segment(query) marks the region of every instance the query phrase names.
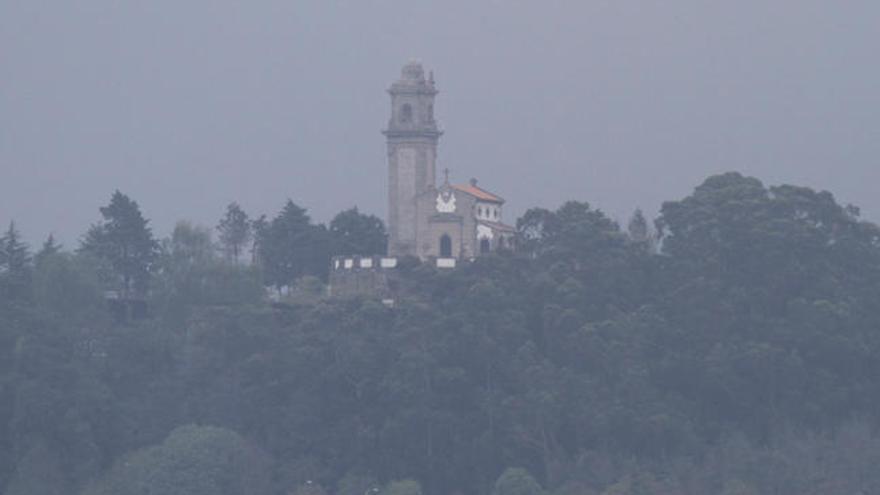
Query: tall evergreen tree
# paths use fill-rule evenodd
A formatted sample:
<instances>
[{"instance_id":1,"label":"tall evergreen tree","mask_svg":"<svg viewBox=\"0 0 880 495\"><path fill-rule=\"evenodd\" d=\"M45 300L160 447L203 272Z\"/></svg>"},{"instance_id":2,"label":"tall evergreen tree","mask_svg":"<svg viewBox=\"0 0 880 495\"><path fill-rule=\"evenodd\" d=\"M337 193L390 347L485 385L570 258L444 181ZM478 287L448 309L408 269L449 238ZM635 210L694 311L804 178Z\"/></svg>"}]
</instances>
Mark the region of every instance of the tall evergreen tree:
<instances>
[{"instance_id":1,"label":"tall evergreen tree","mask_svg":"<svg viewBox=\"0 0 880 495\"><path fill-rule=\"evenodd\" d=\"M265 281L280 288L289 285L300 276L311 275L325 277L329 266L329 238L325 226L313 224L305 209L288 200L281 212L265 227L260 229L260 237L258 241L258 256L264 271Z\"/></svg>"},{"instance_id":2,"label":"tall evergreen tree","mask_svg":"<svg viewBox=\"0 0 880 495\"><path fill-rule=\"evenodd\" d=\"M228 259L234 262L238 262L244 247L250 239L252 234L251 225L248 216L236 202L228 204L225 216L220 221L217 227L219 234L219 239L224 252Z\"/></svg>"},{"instance_id":3,"label":"tall evergreen tree","mask_svg":"<svg viewBox=\"0 0 880 495\"><path fill-rule=\"evenodd\" d=\"M631 240L635 242L646 242L648 238L649 234L648 224L641 210L637 208L631 217L628 223L628 233Z\"/></svg>"},{"instance_id":4,"label":"tall evergreen tree","mask_svg":"<svg viewBox=\"0 0 880 495\"><path fill-rule=\"evenodd\" d=\"M14 222L11 222L7 230L0 239L0 266L4 271L11 272L19 271L25 268L31 260L28 250L28 246L22 241L20 233L17 229Z\"/></svg>"},{"instance_id":5,"label":"tall evergreen tree","mask_svg":"<svg viewBox=\"0 0 880 495\"><path fill-rule=\"evenodd\" d=\"M61 252L62 246L55 241L53 234L50 234L44 242L40 250L35 256L35 262L37 265L49 258Z\"/></svg>"},{"instance_id":6,"label":"tall evergreen tree","mask_svg":"<svg viewBox=\"0 0 880 495\"><path fill-rule=\"evenodd\" d=\"M159 245L153 236L147 220L142 215L137 203L117 190L113 195L109 204L100 208L103 221L91 227L82 243L81 250L108 262L111 267L117 283L113 283L128 296L134 291L144 292L148 287L151 271L159 253Z\"/></svg>"},{"instance_id":7,"label":"tall evergreen tree","mask_svg":"<svg viewBox=\"0 0 880 495\"><path fill-rule=\"evenodd\" d=\"M31 271L31 258L27 244L23 242L14 222L11 222L6 232L0 239L0 278L5 296L11 300L23 298L29 291Z\"/></svg>"}]
</instances>

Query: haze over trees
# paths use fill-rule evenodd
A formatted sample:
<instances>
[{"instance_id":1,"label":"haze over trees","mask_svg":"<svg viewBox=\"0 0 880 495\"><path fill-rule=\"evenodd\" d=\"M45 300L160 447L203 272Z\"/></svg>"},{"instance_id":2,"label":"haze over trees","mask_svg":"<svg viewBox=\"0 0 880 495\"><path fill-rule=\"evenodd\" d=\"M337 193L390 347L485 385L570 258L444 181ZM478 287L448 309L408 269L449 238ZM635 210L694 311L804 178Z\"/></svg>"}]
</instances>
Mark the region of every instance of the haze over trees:
<instances>
[{"instance_id":1,"label":"haze over trees","mask_svg":"<svg viewBox=\"0 0 880 495\"><path fill-rule=\"evenodd\" d=\"M219 235L219 240L226 256L233 261L238 262L246 246L252 235L252 225L247 214L241 208L237 203L233 202L228 205L226 215L220 221L217 227Z\"/></svg>"},{"instance_id":2,"label":"haze over trees","mask_svg":"<svg viewBox=\"0 0 880 495\"><path fill-rule=\"evenodd\" d=\"M419 262L400 264L402 298L393 309L371 298L266 298L265 286L283 287L324 280L333 253L381 253L385 238L381 221L352 209L341 213L327 226L313 222L305 209L289 200L275 217L238 215L253 233L251 241L212 240L213 229L181 222L167 239L156 241L136 203L117 191L77 250L62 249L51 239L35 254L12 225L0 239L0 481L6 495L185 493L189 494L418 495L851 494L880 492L880 381L880 229L827 193L789 185L767 187L756 179L731 173L710 177L685 198L665 203L654 226L638 212L624 229L585 201L528 210L518 222L518 250L484 257L447 272ZM150 310L145 318L115 319L103 295L115 285L143 294ZM252 248L256 263L241 262Z\"/></svg>"}]
</instances>

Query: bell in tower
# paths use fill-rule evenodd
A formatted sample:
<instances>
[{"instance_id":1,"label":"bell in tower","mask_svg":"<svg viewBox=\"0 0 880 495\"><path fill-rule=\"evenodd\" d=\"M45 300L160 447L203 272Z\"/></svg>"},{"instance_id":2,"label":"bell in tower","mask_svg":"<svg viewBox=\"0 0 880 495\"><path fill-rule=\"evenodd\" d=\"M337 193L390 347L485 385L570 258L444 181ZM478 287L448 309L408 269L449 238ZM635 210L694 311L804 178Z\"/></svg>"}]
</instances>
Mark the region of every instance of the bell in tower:
<instances>
[{"instance_id":1,"label":"bell in tower","mask_svg":"<svg viewBox=\"0 0 880 495\"><path fill-rule=\"evenodd\" d=\"M391 114L387 129L382 133L386 136L388 159L388 202L389 256L417 255L416 242L418 227L417 196L435 188L435 172L438 140L441 134L434 117L434 100L437 93L432 74L427 79L421 63L413 61L403 66L400 79L393 83L388 91L391 97Z\"/></svg>"}]
</instances>

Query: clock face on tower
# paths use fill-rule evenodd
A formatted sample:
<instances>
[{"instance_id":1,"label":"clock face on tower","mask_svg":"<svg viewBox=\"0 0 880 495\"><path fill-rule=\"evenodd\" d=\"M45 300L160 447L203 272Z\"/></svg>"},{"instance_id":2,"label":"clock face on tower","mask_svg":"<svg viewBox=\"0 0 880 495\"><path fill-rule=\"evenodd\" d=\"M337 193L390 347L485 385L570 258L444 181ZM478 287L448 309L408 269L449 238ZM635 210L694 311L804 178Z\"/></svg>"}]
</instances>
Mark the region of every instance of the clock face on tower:
<instances>
[{"instance_id":1,"label":"clock face on tower","mask_svg":"<svg viewBox=\"0 0 880 495\"><path fill-rule=\"evenodd\" d=\"M456 199L452 191L444 190L439 193L436 202L436 210L440 213L454 213L456 209Z\"/></svg>"}]
</instances>

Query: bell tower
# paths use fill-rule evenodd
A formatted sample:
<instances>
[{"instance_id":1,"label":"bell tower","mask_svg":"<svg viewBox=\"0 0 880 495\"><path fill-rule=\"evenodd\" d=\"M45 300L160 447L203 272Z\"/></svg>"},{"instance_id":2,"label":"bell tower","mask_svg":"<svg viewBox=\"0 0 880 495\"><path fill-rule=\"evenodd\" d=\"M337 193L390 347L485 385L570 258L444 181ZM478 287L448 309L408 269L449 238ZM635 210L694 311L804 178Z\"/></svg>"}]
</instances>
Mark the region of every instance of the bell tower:
<instances>
[{"instance_id":1,"label":"bell tower","mask_svg":"<svg viewBox=\"0 0 880 495\"><path fill-rule=\"evenodd\" d=\"M388 254L394 256L418 254L416 246L418 224L417 197L436 188L435 171L438 139L442 134L434 118L434 100L437 93L432 74L426 79L423 66L414 60L403 67L400 79L392 84L388 91L391 97L391 114L387 129L383 131L387 142L388 166L388 227L389 233Z\"/></svg>"}]
</instances>

